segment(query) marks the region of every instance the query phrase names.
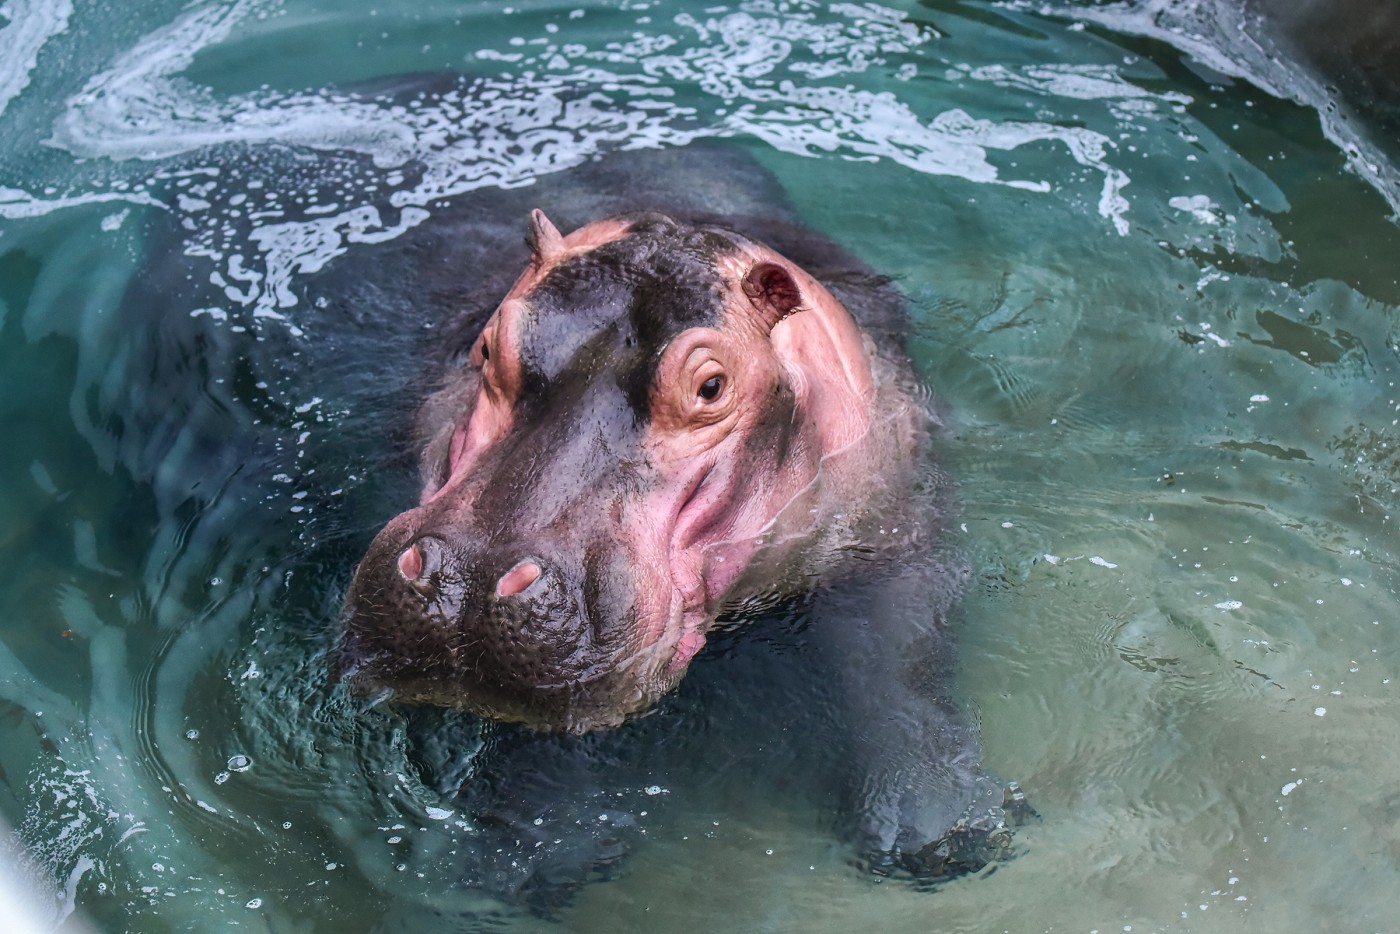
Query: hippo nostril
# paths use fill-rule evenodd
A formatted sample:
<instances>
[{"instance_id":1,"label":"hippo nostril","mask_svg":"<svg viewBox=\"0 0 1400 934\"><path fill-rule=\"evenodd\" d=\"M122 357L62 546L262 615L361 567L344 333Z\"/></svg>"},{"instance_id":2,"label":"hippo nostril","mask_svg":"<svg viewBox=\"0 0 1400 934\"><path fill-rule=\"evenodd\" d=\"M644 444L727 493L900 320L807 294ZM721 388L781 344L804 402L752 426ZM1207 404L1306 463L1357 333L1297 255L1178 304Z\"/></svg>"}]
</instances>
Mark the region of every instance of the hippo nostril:
<instances>
[{"instance_id":1,"label":"hippo nostril","mask_svg":"<svg viewBox=\"0 0 1400 934\"><path fill-rule=\"evenodd\" d=\"M434 595L441 583L438 573L442 568L445 557L440 541L431 536L424 536L409 544L399 555L396 562L398 572L411 588L427 597Z\"/></svg>"},{"instance_id":2,"label":"hippo nostril","mask_svg":"<svg viewBox=\"0 0 1400 934\"><path fill-rule=\"evenodd\" d=\"M498 596L503 598L515 596L530 587L540 576L542 572L540 566L531 560L523 560L510 569L499 580L496 586L496 592Z\"/></svg>"},{"instance_id":3,"label":"hippo nostril","mask_svg":"<svg viewBox=\"0 0 1400 934\"><path fill-rule=\"evenodd\" d=\"M398 570L405 580L412 581L418 580L422 574L423 568L423 554L418 544L413 543L400 554L397 562Z\"/></svg>"}]
</instances>

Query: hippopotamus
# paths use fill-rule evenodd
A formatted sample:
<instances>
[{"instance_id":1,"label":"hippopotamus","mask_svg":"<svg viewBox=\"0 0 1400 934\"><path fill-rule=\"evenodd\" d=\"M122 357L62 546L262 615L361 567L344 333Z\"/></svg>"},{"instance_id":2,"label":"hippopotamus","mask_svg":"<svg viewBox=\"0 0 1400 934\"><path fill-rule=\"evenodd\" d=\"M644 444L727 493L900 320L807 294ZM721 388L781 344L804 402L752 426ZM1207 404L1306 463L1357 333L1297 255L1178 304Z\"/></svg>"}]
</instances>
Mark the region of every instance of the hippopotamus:
<instances>
[{"instance_id":1,"label":"hippopotamus","mask_svg":"<svg viewBox=\"0 0 1400 934\"><path fill-rule=\"evenodd\" d=\"M415 417L409 445L419 459L419 497L374 535L347 588L338 661L342 679L356 694L465 712L501 732L497 780L460 790L478 818L490 810L515 868L559 841L559 831L533 832L528 819L546 805L510 803L536 775L590 736L644 729L645 715L678 689L713 635L782 607L798 607L808 676L842 705L856 842L879 865L937 874L956 866L973 868L1009 851L1000 791L978 771L976 732L951 697L952 649L946 618L968 572L941 539L951 508L951 487L931 452L940 418L900 347L903 307L897 291L843 249L797 222L763 171L693 146L690 152L617 156L535 189L536 208L515 215L525 243L504 240L497 216L482 244L464 245L451 229L525 198L518 191L445 214L444 230L400 247L387 273L449 305L435 330L442 374ZM542 208L552 191L573 221L556 225Z\"/></svg>"}]
</instances>

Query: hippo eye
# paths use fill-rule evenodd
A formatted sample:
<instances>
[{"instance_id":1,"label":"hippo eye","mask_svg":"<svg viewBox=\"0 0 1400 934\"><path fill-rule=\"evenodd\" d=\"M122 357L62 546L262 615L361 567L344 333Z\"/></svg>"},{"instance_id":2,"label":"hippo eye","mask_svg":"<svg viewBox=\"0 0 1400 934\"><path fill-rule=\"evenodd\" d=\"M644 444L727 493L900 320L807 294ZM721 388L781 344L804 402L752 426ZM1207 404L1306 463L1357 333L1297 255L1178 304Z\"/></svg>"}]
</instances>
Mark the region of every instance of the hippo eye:
<instances>
[{"instance_id":1,"label":"hippo eye","mask_svg":"<svg viewBox=\"0 0 1400 934\"><path fill-rule=\"evenodd\" d=\"M698 396L706 402L713 402L718 398L723 389L724 381L721 376L716 375L709 378L699 387Z\"/></svg>"}]
</instances>

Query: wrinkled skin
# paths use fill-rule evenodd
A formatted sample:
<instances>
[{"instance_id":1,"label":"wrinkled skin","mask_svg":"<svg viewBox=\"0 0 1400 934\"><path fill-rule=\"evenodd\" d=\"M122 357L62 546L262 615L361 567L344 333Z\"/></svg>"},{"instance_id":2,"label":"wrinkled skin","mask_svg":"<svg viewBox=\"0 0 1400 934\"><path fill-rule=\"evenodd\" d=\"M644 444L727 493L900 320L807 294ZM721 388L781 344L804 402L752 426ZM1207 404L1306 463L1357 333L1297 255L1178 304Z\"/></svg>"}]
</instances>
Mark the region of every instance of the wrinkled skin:
<instances>
[{"instance_id":1,"label":"wrinkled skin","mask_svg":"<svg viewBox=\"0 0 1400 934\"><path fill-rule=\"evenodd\" d=\"M814 579L838 576L854 557L882 547L875 532L898 527L923 436L924 418L897 363L884 358L830 291L783 255L722 226L687 224L653 212L605 218L562 236L538 210L531 219L532 260L486 323L456 372L420 413L423 487L419 505L392 520L375 538L358 569L347 598L346 675L361 692L390 689L399 700L464 708L489 718L573 733L613 725L650 706L681 679L721 612L743 600L790 595Z\"/></svg>"}]
</instances>

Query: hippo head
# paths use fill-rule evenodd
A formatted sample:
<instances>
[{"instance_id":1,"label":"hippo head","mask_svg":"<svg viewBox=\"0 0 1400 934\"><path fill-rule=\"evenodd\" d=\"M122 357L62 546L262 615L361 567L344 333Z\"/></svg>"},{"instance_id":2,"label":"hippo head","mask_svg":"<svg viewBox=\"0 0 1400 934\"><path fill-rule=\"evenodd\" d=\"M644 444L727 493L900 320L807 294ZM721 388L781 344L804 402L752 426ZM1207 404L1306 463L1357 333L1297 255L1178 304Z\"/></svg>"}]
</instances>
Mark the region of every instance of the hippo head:
<instances>
[{"instance_id":1,"label":"hippo head","mask_svg":"<svg viewBox=\"0 0 1400 934\"><path fill-rule=\"evenodd\" d=\"M801 585L814 549L824 460L856 444L868 428L872 378L867 343L844 308L811 276L772 250L720 226L692 226L658 214L633 214L595 222L565 237L537 210L528 237L534 258L487 322L445 387L426 403L419 419L425 446L421 503L387 523L361 561L347 595L340 665L353 691L391 691L396 700L444 705L545 729L578 732L615 724L650 705L680 679L725 604Z\"/></svg>"}]
</instances>

